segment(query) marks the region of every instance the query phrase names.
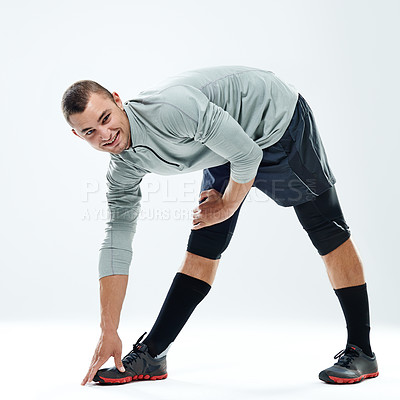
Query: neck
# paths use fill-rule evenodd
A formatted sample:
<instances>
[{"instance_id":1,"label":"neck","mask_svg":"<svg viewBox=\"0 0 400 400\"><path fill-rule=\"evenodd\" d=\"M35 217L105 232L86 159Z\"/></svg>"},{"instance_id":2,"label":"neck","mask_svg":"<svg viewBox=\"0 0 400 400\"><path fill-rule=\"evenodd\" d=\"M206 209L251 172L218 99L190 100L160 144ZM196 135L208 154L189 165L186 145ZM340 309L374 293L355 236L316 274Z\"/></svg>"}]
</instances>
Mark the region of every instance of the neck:
<instances>
[{"instance_id":1,"label":"neck","mask_svg":"<svg viewBox=\"0 0 400 400\"><path fill-rule=\"evenodd\" d=\"M131 129L132 129L130 125L128 116L124 108L123 111L124 112L128 122L129 130L129 141L127 146L126 149L129 149L132 145Z\"/></svg>"}]
</instances>

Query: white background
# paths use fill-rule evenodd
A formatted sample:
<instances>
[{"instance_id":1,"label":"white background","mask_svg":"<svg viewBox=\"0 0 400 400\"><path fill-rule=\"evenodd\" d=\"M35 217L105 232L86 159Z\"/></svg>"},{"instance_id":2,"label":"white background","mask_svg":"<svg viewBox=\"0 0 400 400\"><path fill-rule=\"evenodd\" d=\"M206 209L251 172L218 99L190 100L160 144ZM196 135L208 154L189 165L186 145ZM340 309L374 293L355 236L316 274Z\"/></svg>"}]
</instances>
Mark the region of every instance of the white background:
<instances>
[{"instance_id":1,"label":"white background","mask_svg":"<svg viewBox=\"0 0 400 400\"><path fill-rule=\"evenodd\" d=\"M298 89L312 107L337 182L336 186L344 213L364 262L369 292L373 327L389 326L399 333L398 292L400 273L397 259L399 220L398 214L399 186L398 178L400 62L398 52L400 3L396 1L320 1L316 0L244 1L96 1L46 1L1 3L1 107L2 134L1 157L1 246L0 317L3 324L20 323L33 324L53 322L77 324L85 322L97 327L99 316L97 261L105 220L105 177L109 155L95 151L72 134L61 113L60 102L64 90L77 79L94 79L126 100L159 81L181 71L215 65L245 65L271 70ZM345 342L344 321L336 298L329 284L322 262L290 208L281 208L263 195L252 192L242 210L235 235L223 258L212 291L192 318L206 326L215 320L230 319L241 325L247 320L292 322L331 323L343 329L338 346ZM150 329L183 256L190 227L190 218L183 218L196 204L201 176L200 172L171 178L147 176L143 186L143 213L135 238L130 282L121 321L134 327L127 347L145 330ZM97 339L95 335L87 343L92 349ZM193 192L183 194L184 186ZM161 211L165 219L156 216Z\"/></svg>"}]
</instances>

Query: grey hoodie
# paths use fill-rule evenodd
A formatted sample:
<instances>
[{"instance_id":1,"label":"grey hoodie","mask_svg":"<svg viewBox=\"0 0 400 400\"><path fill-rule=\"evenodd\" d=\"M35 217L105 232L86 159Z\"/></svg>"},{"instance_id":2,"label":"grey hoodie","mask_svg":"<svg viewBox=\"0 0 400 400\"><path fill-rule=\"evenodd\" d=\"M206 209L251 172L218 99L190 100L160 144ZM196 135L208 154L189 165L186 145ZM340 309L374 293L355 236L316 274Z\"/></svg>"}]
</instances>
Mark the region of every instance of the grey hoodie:
<instances>
[{"instance_id":1,"label":"grey hoodie","mask_svg":"<svg viewBox=\"0 0 400 400\"><path fill-rule=\"evenodd\" d=\"M132 143L130 148L117 155L112 154L107 175L109 219L106 225L106 236L100 249L99 277L119 274L128 275L132 254L132 242L140 209L141 192L140 183L144 175L152 172L163 175L172 175L204 169L230 162L232 180L243 184L254 178L262 158L262 150L277 142L283 135L295 110L298 94L294 88L281 80L272 72L241 66L224 66L205 68L181 73L141 93L135 98L125 103L124 108L129 119Z\"/></svg>"}]
</instances>

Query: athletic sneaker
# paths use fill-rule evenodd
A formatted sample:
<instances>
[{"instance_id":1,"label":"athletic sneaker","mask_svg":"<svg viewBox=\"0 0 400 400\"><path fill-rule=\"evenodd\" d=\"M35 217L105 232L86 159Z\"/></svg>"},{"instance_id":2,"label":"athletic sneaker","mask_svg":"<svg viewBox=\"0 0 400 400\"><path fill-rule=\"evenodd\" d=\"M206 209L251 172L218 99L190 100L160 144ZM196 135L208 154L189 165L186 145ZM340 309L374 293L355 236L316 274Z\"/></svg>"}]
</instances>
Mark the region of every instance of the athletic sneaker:
<instances>
[{"instance_id":1,"label":"athletic sneaker","mask_svg":"<svg viewBox=\"0 0 400 400\"><path fill-rule=\"evenodd\" d=\"M320 372L319 379L328 383L337 383L342 384L359 382L365 379L379 376L377 361L374 352L371 357L368 356L363 352L361 348L348 343L346 349L341 351L333 357L336 359L340 358L333 366Z\"/></svg>"},{"instance_id":2,"label":"athletic sneaker","mask_svg":"<svg viewBox=\"0 0 400 400\"><path fill-rule=\"evenodd\" d=\"M146 333L141 336L133 347L133 350L122 359L122 362L125 368L125 372L123 373L118 370L115 366L111 368L99 370L94 377L93 381L103 384L121 384L130 382L136 380L157 380L167 378L166 363L166 355L159 358L154 358L150 356L147 345L140 342Z\"/></svg>"}]
</instances>

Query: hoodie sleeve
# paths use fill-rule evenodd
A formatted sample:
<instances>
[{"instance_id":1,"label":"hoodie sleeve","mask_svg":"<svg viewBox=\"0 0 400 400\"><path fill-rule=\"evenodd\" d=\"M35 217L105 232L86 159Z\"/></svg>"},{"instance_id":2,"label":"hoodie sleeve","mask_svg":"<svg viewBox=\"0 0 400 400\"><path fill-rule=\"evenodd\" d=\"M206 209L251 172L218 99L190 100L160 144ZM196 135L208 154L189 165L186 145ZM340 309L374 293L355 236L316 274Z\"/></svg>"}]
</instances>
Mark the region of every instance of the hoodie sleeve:
<instances>
[{"instance_id":1,"label":"hoodie sleeve","mask_svg":"<svg viewBox=\"0 0 400 400\"><path fill-rule=\"evenodd\" d=\"M132 243L136 228L137 220L139 216L141 196L140 184L145 172L131 167L127 168L123 161L116 156L112 156L106 176L108 189L107 193L108 215L108 219L105 230L105 237L100 247L99 262L99 278L111 275L128 275L132 256Z\"/></svg>"},{"instance_id":2,"label":"hoodie sleeve","mask_svg":"<svg viewBox=\"0 0 400 400\"><path fill-rule=\"evenodd\" d=\"M263 155L262 150L245 132L239 124L229 113L210 101L202 91L192 86L179 85L167 88L163 92L163 101L165 105L161 112L162 123L167 127L170 132L180 137L189 137L208 147L214 152L231 162L231 178L238 183L246 183L255 177Z\"/></svg>"}]
</instances>

